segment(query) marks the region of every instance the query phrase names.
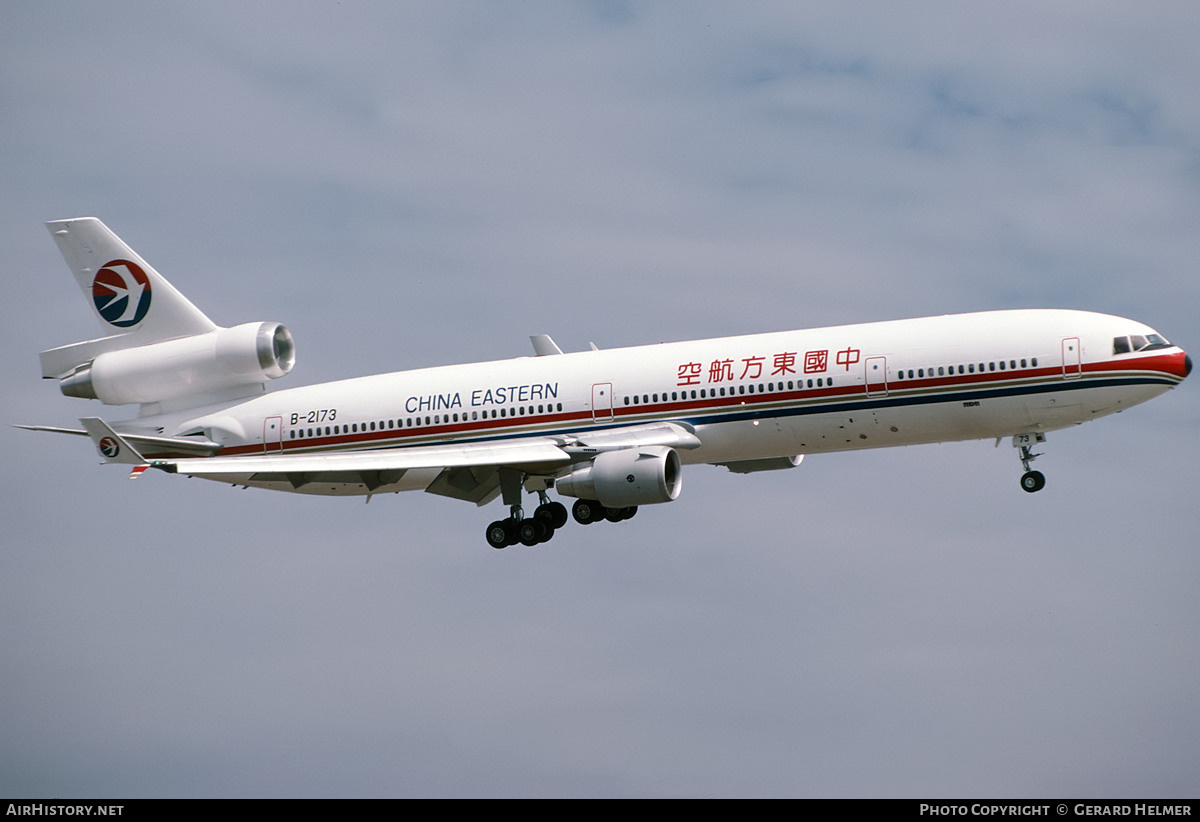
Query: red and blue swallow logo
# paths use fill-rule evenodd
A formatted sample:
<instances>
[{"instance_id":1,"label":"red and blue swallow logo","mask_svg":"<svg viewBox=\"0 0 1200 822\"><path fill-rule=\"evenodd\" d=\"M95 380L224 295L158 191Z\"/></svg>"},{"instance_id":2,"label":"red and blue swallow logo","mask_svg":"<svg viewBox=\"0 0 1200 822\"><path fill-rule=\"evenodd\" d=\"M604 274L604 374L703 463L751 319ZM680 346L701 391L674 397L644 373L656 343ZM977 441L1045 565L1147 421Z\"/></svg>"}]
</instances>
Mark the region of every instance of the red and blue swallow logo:
<instances>
[{"instance_id":1,"label":"red and blue swallow logo","mask_svg":"<svg viewBox=\"0 0 1200 822\"><path fill-rule=\"evenodd\" d=\"M112 325L123 328L134 326L146 316L151 303L151 288L149 279L141 267L133 262L121 259L114 259L102 267L95 275L92 286L93 301L102 318Z\"/></svg>"},{"instance_id":2,"label":"red and blue swallow logo","mask_svg":"<svg viewBox=\"0 0 1200 822\"><path fill-rule=\"evenodd\" d=\"M98 449L103 456L110 459L115 458L120 452L120 448L119 444L113 437L105 436L98 441Z\"/></svg>"}]
</instances>

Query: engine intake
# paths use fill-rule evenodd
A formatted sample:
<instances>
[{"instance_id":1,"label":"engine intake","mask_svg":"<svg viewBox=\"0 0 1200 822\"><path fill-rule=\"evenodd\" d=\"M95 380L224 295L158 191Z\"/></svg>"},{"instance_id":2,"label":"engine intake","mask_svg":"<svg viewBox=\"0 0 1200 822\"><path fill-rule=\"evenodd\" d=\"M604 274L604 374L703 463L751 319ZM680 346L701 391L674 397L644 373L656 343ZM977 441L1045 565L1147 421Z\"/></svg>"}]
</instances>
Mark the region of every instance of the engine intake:
<instances>
[{"instance_id":1,"label":"engine intake","mask_svg":"<svg viewBox=\"0 0 1200 822\"><path fill-rule=\"evenodd\" d=\"M291 332L280 323L262 322L244 324L184 338L102 353L60 381L61 392L68 396L99 400L108 405L160 402L193 395L255 385L288 374L295 363L295 348Z\"/></svg>"},{"instance_id":2,"label":"engine intake","mask_svg":"<svg viewBox=\"0 0 1200 822\"><path fill-rule=\"evenodd\" d=\"M619 507L670 502L677 498L681 490L681 462L675 450L665 446L651 446L602 452L592 462L557 480L554 485L558 491L569 496L596 500L606 507Z\"/></svg>"}]
</instances>

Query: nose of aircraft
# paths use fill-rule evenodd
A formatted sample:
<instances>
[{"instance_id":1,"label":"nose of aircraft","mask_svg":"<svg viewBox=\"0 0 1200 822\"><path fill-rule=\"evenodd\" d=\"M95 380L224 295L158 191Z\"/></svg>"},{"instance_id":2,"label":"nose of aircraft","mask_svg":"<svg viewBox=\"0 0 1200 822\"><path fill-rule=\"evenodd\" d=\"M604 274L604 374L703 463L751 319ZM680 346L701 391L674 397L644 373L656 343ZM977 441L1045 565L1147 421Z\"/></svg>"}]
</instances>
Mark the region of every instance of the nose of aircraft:
<instances>
[{"instance_id":1,"label":"nose of aircraft","mask_svg":"<svg viewBox=\"0 0 1200 822\"><path fill-rule=\"evenodd\" d=\"M1185 351L1183 362L1183 376L1186 378L1190 373L1192 369L1192 362L1190 356Z\"/></svg>"}]
</instances>

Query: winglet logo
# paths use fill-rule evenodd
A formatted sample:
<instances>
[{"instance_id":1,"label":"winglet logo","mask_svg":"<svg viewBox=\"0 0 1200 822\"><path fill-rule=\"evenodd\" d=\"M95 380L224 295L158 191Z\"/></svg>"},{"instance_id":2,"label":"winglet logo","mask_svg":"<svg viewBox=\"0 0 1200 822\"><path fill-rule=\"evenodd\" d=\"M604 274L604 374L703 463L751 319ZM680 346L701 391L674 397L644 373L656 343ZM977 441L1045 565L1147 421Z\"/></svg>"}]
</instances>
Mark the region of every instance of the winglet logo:
<instances>
[{"instance_id":1,"label":"winglet logo","mask_svg":"<svg viewBox=\"0 0 1200 822\"><path fill-rule=\"evenodd\" d=\"M103 266L95 275L92 287L93 300L98 312L105 321L117 327L130 327L140 322L147 314L151 301L151 287L147 276L140 266L128 260L115 259Z\"/></svg>"},{"instance_id":2,"label":"winglet logo","mask_svg":"<svg viewBox=\"0 0 1200 822\"><path fill-rule=\"evenodd\" d=\"M106 436L101 438L98 444L98 449L103 456L110 459L115 458L120 452L119 443L112 437Z\"/></svg>"}]
</instances>

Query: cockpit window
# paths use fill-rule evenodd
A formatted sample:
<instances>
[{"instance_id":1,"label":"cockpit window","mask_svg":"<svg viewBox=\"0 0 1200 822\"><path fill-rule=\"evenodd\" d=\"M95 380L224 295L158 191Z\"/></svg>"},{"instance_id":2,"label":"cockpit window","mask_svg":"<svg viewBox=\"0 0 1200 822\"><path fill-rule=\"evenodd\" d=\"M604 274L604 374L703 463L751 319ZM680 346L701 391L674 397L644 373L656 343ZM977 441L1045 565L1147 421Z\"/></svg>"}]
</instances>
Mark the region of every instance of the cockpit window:
<instances>
[{"instance_id":1,"label":"cockpit window","mask_svg":"<svg viewBox=\"0 0 1200 822\"><path fill-rule=\"evenodd\" d=\"M1146 335L1133 335L1125 337L1115 337L1113 343L1113 355L1152 350L1170 347L1170 343L1160 335L1154 333Z\"/></svg>"}]
</instances>

